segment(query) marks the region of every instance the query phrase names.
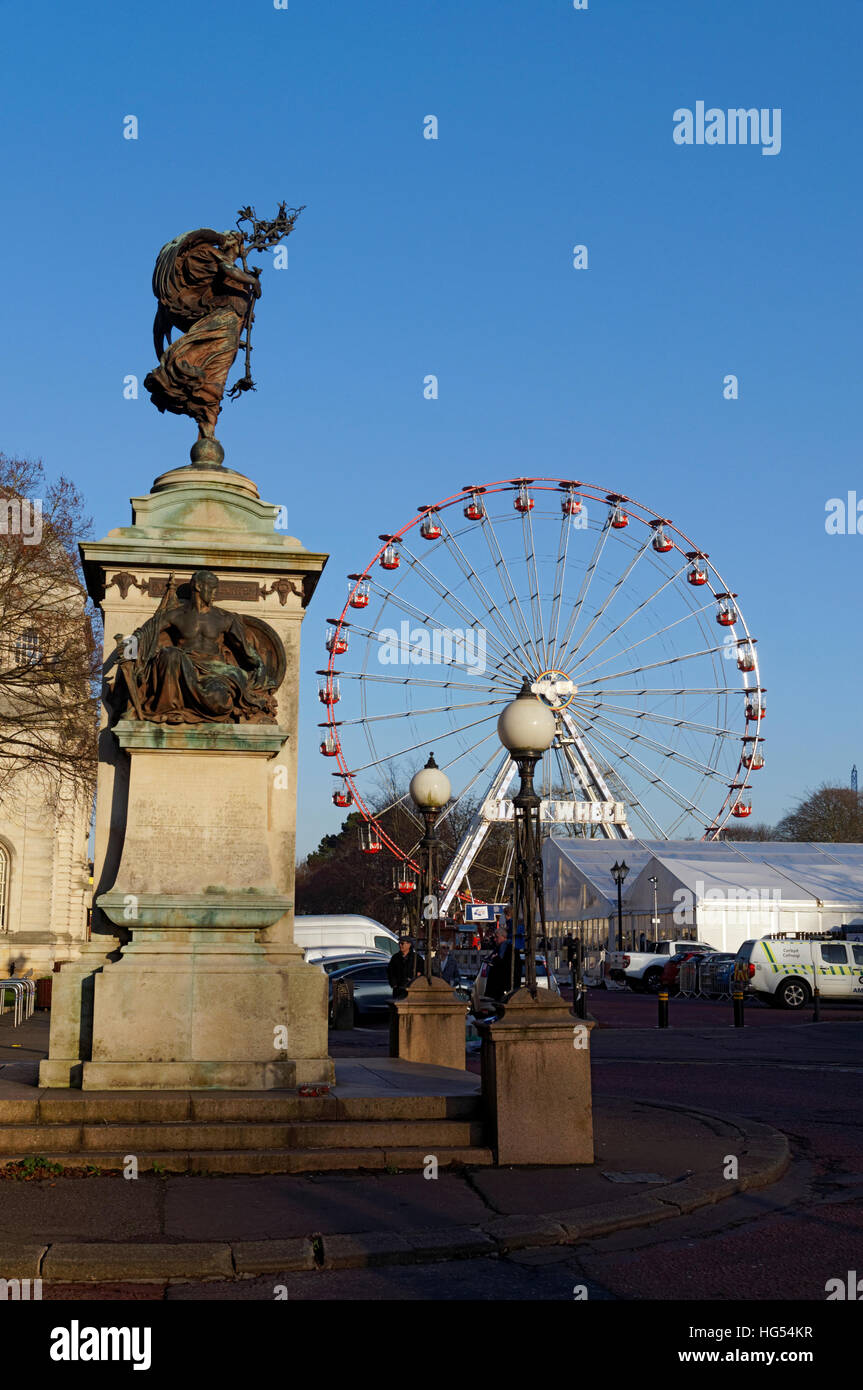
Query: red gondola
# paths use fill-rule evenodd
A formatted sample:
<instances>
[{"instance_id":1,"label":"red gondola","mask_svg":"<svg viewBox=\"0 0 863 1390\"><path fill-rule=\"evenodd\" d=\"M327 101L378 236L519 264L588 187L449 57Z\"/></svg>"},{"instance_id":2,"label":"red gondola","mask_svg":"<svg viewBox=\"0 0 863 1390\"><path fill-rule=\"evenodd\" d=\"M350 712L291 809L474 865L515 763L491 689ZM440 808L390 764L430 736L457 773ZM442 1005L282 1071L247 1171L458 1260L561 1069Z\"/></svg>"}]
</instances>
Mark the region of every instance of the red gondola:
<instances>
[{"instance_id":1,"label":"red gondola","mask_svg":"<svg viewBox=\"0 0 863 1390\"><path fill-rule=\"evenodd\" d=\"M325 679L319 680L318 697L323 704L330 706L339 702L340 698L339 680L331 678L330 674L326 672L318 672L317 674Z\"/></svg>"},{"instance_id":2,"label":"red gondola","mask_svg":"<svg viewBox=\"0 0 863 1390\"><path fill-rule=\"evenodd\" d=\"M376 829L367 823L359 826L359 847L362 852L368 854L376 854L380 852L382 847Z\"/></svg>"},{"instance_id":3,"label":"red gondola","mask_svg":"<svg viewBox=\"0 0 863 1390\"><path fill-rule=\"evenodd\" d=\"M327 627L326 639L325 644L326 650L332 654L341 655L347 652L349 641L348 634L344 627L340 628L336 627ZM330 620L336 622L339 620Z\"/></svg>"},{"instance_id":4,"label":"red gondola","mask_svg":"<svg viewBox=\"0 0 863 1390\"><path fill-rule=\"evenodd\" d=\"M623 495L613 494L608 494L606 500L610 504L609 521L611 528L616 529L622 529L628 526L629 522L629 517L623 509L620 504L627 500Z\"/></svg>"},{"instance_id":5,"label":"red gondola","mask_svg":"<svg viewBox=\"0 0 863 1390\"><path fill-rule=\"evenodd\" d=\"M338 807L345 808L351 805L353 801L352 793L346 788L336 790L332 796L333 803Z\"/></svg>"},{"instance_id":6,"label":"red gondola","mask_svg":"<svg viewBox=\"0 0 863 1390\"><path fill-rule=\"evenodd\" d=\"M340 746L338 740L334 734L330 733L320 742L320 750L323 755L327 757L334 757L338 755L340 751Z\"/></svg>"},{"instance_id":7,"label":"red gondola","mask_svg":"<svg viewBox=\"0 0 863 1390\"><path fill-rule=\"evenodd\" d=\"M363 609L369 605L370 599L370 581L362 575L353 574L348 576L349 581L352 581L349 594L349 606L358 609Z\"/></svg>"},{"instance_id":8,"label":"red gondola","mask_svg":"<svg viewBox=\"0 0 863 1390\"><path fill-rule=\"evenodd\" d=\"M665 524L671 524L664 520L657 520L650 523L654 531L653 539L651 543L654 551L661 554L670 552L674 547L674 543L665 530Z\"/></svg>"},{"instance_id":9,"label":"red gondola","mask_svg":"<svg viewBox=\"0 0 863 1390\"><path fill-rule=\"evenodd\" d=\"M534 507L534 500L530 495L528 488L530 480L524 479L522 480L513 480L513 482L518 484L518 492L513 503L515 510L523 514L530 512Z\"/></svg>"},{"instance_id":10,"label":"red gondola","mask_svg":"<svg viewBox=\"0 0 863 1390\"><path fill-rule=\"evenodd\" d=\"M435 540L439 539L442 533L442 528L435 512L433 508L422 506L418 509L424 514L420 527L420 535L427 540Z\"/></svg>"},{"instance_id":11,"label":"red gondola","mask_svg":"<svg viewBox=\"0 0 863 1390\"><path fill-rule=\"evenodd\" d=\"M746 672L750 672L754 670L756 666L756 658L754 648L754 638L738 644L737 653L737 665L740 670Z\"/></svg>"},{"instance_id":12,"label":"red gondola","mask_svg":"<svg viewBox=\"0 0 863 1390\"><path fill-rule=\"evenodd\" d=\"M394 570L398 568L400 564L400 556L398 552L399 539L397 537L381 536L378 538L386 542L385 547L380 556L380 564L383 569L388 570Z\"/></svg>"},{"instance_id":13,"label":"red gondola","mask_svg":"<svg viewBox=\"0 0 863 1390\"><path fill-rule=\"evenodd\" d=\"M466 486L463 491L471 493L470 500L464 507L463 512L465 518L471 521L481 521L486 515L482 494L486 489L479 487Z\"/></svg>"},{"instance_id":14,"label":"red gondola","mask_svg":"<svg viewBox=\"0 0 863 1390\"><path fill-rule=\"evenodd\" d=\"M582 502L575 494L575 488L580 485L576 482L564 483L560 485L565 493L561 500L561 509L564 516L576 516L580 514L582 510Z\"/></svg>"},{"instance_id":15,"label":"red gondola","mask_svg":"<svg viewBox=\"0 0 863 1390\"><path fill-rule=\"evenodd\" d=\"M716 596L718 600L718 610L716 616L717 624L728 627L734 626L740 617L732 600L736 598L736 594L722 593Z\"/></svg>"},{"instance_id":16,"label":"red gondola","mask_svg":"<svg viewBox=\"0 0 863 1390\"><path fill-rule=\"evenodd\" d=\"M706 568L702 566L700 562L708 558L705 554L698 552L687 552L687 558L691 563L690 567L687 573L687 581L694 586L700 586L706 584L708 578Z\"/></svg>"}]
</instances>

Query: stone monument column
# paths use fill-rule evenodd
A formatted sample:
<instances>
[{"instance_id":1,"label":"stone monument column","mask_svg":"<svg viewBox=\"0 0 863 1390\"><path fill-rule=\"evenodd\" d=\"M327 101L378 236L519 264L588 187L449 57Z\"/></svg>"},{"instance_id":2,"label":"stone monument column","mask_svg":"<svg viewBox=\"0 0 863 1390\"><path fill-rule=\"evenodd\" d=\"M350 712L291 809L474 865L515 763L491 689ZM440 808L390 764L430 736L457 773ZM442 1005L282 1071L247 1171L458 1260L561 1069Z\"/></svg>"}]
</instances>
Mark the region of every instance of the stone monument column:
<instances>
[{"instance_id":1,"label":"stone monument column","mask_svg":"<svg viewBox=\"0 0 863 1390\"><path fill-rule=\"evenodd\" d=\"M280 508L261 500L251 479L207 460L157 477L148 496L133 499L133 523L81 548L89 592L103 612L107 701L100 736L92 936L80 958L55 979L49 1056L40 1069L40 1085L92 1089L270 1088L330 1082L335 1072L327 1051L327 986L321 969L306 965L293 940L299 654L300 623L327 556L312 553L278 527ZM200 595L202 572L219 580L210 601Z\"/></svg>"}]
</instances>

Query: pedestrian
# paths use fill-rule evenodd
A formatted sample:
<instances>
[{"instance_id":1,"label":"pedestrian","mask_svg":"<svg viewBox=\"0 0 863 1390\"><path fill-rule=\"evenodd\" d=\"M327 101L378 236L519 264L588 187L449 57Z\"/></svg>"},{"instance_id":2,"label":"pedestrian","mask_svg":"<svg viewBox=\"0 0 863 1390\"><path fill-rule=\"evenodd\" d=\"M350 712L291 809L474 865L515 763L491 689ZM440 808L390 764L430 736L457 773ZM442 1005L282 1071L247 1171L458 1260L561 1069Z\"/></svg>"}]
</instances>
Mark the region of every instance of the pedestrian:
<instances>
[{"instance_id":1,"label":"pedestrian","mask_svg":"<svg viewBox=\"0 0 863 1390\"><path fill-rule=\"evenodd\" d=\"M460 974L458 964L447 943L441 942L439 948L435 971L449 986L456 987L460 982Z\"/></svg>"},{"instance_id":2,"label":"pedestrian","mask_svg":"<svg viewBox=\"0 0 863 1390\"><path fill-rule=\"evenodd\" d=\"M512 990L520 987L522 976L522 965L519 953L515 951L512 939L508 938L506 928L501 924L495 934L495 947L493 956L489 965L486 984L486 996L499 1002Z\"/></svg>"},{"instance_id":3,"label":"pedestrian","mask_svg":"<svg viewBox=\"0 0 863 1390\"><path fill-rule=\"evenodd\" d=\"M418 974L423 973L425 968L422 956L414 950L413 942L407 937L402 937L399 942L399 951L391 957L387 967L388 980L393 991L393 999L401 999L406 997L408 988Z\"/></svg>"}]
</instances>

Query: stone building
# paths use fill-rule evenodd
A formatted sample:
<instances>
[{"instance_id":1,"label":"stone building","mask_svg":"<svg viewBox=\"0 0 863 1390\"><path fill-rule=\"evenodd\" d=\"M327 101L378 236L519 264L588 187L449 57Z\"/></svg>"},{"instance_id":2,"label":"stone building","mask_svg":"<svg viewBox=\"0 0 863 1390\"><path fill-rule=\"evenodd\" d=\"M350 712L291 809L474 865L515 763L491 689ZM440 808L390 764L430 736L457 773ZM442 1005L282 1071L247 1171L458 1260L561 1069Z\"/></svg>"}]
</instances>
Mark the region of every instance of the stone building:
<instances>
[{"instance_id":1,"label":"stone building","mask_svg":"<svg viewBox=\"0 0 863 1390\"><path fill-rule=\"evenodd\" d=\"M66 792L55 805L35 777L22 772L11 795L0 806L0 974L33 972L35 977L51 973L54 962L76 960L86 939L90 888L87 848L90 814L90 803L82 796Z\"/></svg>"}]
</instances>

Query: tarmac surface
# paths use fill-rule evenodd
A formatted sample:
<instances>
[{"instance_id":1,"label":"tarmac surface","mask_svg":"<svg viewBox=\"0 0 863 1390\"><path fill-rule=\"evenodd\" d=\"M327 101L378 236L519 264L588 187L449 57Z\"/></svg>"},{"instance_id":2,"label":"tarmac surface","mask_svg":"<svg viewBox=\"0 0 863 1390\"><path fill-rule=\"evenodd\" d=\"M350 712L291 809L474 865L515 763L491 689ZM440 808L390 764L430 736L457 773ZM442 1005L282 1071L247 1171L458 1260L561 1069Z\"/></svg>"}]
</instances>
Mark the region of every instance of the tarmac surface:
<instances>
[{"instance_id":1,"label":"tarmac surface","mask_svg":"<svg viewBox=\"0 0 863 1390\"><path fill-rule=\"evenodd\" d=\"M45 1298L256 1300L427 1299L572 1300L576 1288L592 1299L823 1299L825 1280L862 1266L863 1124L859 1102L863 1057L861 1012L826 1009L824 1022L749 1006L744 1030L730 1028L730 1005L671 1000L672 1028L657 1031L655 999L591 992L590 1007L601 1023L592 1036L597 1163L589 1169L445 1169L432 1181L419 1172L261 1177L110 1177L4 1184L0 1206L0 1260L29 1248L43 1273ZM45 1020L37 1018L11 1033L0 1018L0 1044L0 1093L17 1090L45 1050ZM332 1052L347 1080L353 1063L378 1069L386 1053L386 1029L371 1028L331 1035ZM206 1269L170 1262L171 1252L208 1260ZM724 1177L730 1155L739 1157L739 1180ZM110 1246L123 1266L110 1265Z\"/></svg>"}]
</instances>

